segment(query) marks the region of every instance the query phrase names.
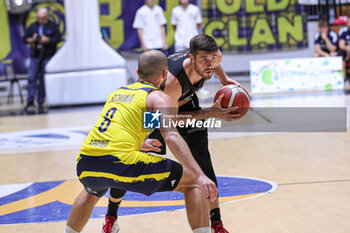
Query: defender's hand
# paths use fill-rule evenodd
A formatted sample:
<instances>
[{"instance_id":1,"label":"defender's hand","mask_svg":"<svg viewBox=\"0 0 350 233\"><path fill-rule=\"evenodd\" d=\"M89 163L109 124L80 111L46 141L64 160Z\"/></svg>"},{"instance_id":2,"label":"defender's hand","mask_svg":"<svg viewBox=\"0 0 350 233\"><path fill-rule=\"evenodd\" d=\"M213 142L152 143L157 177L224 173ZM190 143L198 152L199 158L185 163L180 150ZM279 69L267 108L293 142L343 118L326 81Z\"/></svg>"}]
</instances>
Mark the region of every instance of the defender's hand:
<instances>
[{"instance_id":1,"label":"defender's hand","mask_svg":"<svg viewBox=\"0 0 350 233\"><path fill-rule=\"evenodd\" d=\"M163 144L157 139L146 139L146 140L142 146L141 150L146 151L154 151L159 152L162 150L159 147Z\"/></svg>"},{"instance_id":2,"label":"defender's hand","mask_svg":"<svg viewBox=\"0 0 350 233\"><path fill-rule=\"evenodd\" d=\"M217 188L214 182L207 177L203 174L198 177L198 183L203 190L206 197L212 201L213 201L218 198L217 197L218 193Z\"/></svg>"}]
</instances>

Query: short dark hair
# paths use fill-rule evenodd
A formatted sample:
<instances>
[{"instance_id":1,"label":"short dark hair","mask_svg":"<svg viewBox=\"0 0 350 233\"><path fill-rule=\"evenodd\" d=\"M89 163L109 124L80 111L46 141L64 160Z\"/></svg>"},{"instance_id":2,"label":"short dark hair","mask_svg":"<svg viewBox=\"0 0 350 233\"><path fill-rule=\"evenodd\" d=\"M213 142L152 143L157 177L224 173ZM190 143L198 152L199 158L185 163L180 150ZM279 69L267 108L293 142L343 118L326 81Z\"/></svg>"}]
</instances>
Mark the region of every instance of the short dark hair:
<instances>
[{"instance_id":1,"label":"short dark hair","mask_svg":"<svg viewBox=\"0 0 350 233\"><path fill-rule=\"evenodd\" d=\"M205 34L201 34L194 36L190 41L190 53L195 56L199 50L205 51L210 53L218 50L218 47L216 42L213 37L210 36Z\"/></svg>"},{"instance_id":2,"label":"short dark hair","mask_svg":"<svg viewBox=\"0 0 350 233\"><path fill-rule=\"evenodd\" d=\"M327 20L321 20L318 22L318 26L320 27L325 26L329 26L329 24Z\"/></svg>"},{"instance_id":3,"label":"short dark hair","mask_svg":"<svg viewBox=\"0 0 350 233\"><path fill-rule=\"evenodd\" d=\"M152 79L157 77L162 71L168 67L167 62L166 56L161 52L156 50L148 50L140 55L138 61L138 65L139 77L142 79L147 80L152 80Z\"/></svg>"}]
</instances>

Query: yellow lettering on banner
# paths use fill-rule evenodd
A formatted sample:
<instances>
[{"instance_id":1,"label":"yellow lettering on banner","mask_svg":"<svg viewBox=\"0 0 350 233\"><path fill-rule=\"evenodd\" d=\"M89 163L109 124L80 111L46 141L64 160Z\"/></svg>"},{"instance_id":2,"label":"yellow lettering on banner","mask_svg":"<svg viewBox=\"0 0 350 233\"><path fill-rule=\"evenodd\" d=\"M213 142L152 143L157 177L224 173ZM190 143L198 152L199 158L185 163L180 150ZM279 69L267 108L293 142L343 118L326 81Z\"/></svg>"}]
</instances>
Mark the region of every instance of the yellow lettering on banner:
<instances>
[{"instance_id":1,"label":"yellow lettering on banner","mask_svg":"<svg viewBox=\"0 0 350 233\"><path fill-rule=\"evenodd\" d=\"M257 45L261 43L270 44L275 44L276 42L269 25L266 19L257 19L255 25L252 36L251 41L251 45Z\"/></svg>"},{"instance_id":2,"label":"yellow lettering on banner","mask_svg":"<svg viewBox=\"0 0 350 233\"><path fill-rule=\"evenodd\" d=\"M10 53L11 49L11 45L9 28L8 15L6 9L5 1L1 1L0 6L0 23L1 21L0 28L0 32L1 30L0 37L0 42L1 40L0 47L0 60L4 59Z\"/></svg>"},{"instance_id":3,"label":"yellow lettering on banner","mask_svg":"<svg viewBox=\"0 0 350 233\"><path fill-rule=\"evenodd\" d=\"M270 11L277 11L284 10L289 6L290 0L267 0L267 10Z\"/></svg>"},{"instance_id":4,"label":"yellow lettering on banner","mask_svg":"<svg viewBox=\"0 0 350 233\"><path fill-rule=\"evenodd\" d=\"M293 23L289 21L286 17L282 16L277 19L278 25L278 33L279 41L280 43L284 43L288 42L288 35L289 35L296 41L302 41L304 40L303 31L303 23L302 16L300 15L294 15L293 19Z\"/></svg>"},{"instance_id":5,"label":"yellow lettering on banner","mask_svg":"<svg viewBox=\"0 0 350 233\"><path fill-rule=\"evenodd\" d=\"M209 5L209 0L202 0L202 4L201 5L202 11L203 11L207 10L211 8L211 5Z\"/></svg>"},{"instance_id":6,"label":"yellow lettering on banner","mask_svg":"<svg viewBox=\"0 0 350 233\"><path fill-rule=\"evenodd\" d=\"M217 7L222 13L227 14L233 14L237 12L241 7L241 1L243 0L235 0L231 1L223 0L217 0L216 3ZM250 0L248 1L252 1L254 0Z\"/></svg>"},{"instance_id":7,"label":"yellow lettering on banner","mask_svg":"<svg viewBox=\"0 0 350 233\"><path fill-rule=\"evenodd\" d=\"M229 20L228 24L229 26L229 42L230 46L240 46L247 45L247 38L239 38L239 34L238 21L236 20Z\"/></svg>"},{"instance_id":8,"label":"yellow lettering on banner","mask_svg":"<svg viewBox=\"0 0 350 233\"><path fill-rule=\"evenodd\" d=\"M123 44L124 40L124 28L123 21L122 19L118 19L122 12L122 5L121 0L99 0L99 4L108 4L109 6L109 15L101 15L100 13L100 27L109 27L110 29L110 42L113 48L115 49L119 48L119 46Z\"/></svg>"},{"instance_id":9,"label":"yellow lettering on banner","mask_svg":"<svg viewBox=\"0 0 350 233\"><path fill-rule=\"evenodd\" d=\"M213 36L213 31L217 29L222 30L223 30L225 25L224 22L218 20L216 21L210 21L206 26L204 30L204 33L211 36L215 39L218 46L220 47L224 44L224 40L221 36L220 38Z\"/></svg>"},{"instance_id":10,"label":"yellow lettering on banner","mask_svg":"<svg viewBox=\"0 0 350 233\"><path fill-rule=\"evenodd\" d=\"M257 5L256 0L246 0L245 2L246 8L246 12L249 13L264 12L264 5L258 4Z\"/></svg>"}]
</instances>

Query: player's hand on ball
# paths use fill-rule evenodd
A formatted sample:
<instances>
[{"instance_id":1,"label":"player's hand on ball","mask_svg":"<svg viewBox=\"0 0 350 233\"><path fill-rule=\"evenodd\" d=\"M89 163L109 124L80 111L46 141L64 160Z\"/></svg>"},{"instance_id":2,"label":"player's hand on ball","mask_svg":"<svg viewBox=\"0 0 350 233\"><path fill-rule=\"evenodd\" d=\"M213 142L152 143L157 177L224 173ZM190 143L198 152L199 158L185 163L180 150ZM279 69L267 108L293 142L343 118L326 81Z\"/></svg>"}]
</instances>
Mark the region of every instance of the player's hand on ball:
<instances>
[{"instance_id":1,"label":"player's hand on ball","mask_svg":"<svg viewBox=\"0 0 350 233\"><path fill-rule=\"evenodd\" d=\"M232 79L228 78L227 78L224 85L228 85L231 84L236 85L240 87L242 85L240 83Z\"/></svg>"},{"instance_id":2,"label":"player's hand on ball","mask_svg":"<svg viewBox=\"0 0 350 233\"><path fill-rule=\"evenodd\" d=\"M162 150L159 148L162 144L159 140L155 139L147 139L142 146L141 150L144 151L154 151L159 152Z\"/></svg>"},{"instance_id":3,"label":"player's hand on ball","mask_svg":"<svg viewBox=\"0 0 350 233\"><path fill-rule=\"evenodd\" d=\"M212 112L212 117L218 118L226 121L230 121L234 120L240 116L241 115L233 112L239 109L239 106L237 106L226 108L222 108L221 105L221 101L224 96L224 94L221 94L214 103L211 108Z\"/></svg>"},{"instance_id":4,"label":"player's hand on ball","mask_svg":"<svg viewBox=\"0 0 350 233\"><path fill-rule=\"evenodd\" d=\"M227 114L221 117L221 119L228 121L241 119L248 111L250 106L250 97L248 93L244 87L231 84L223 87L218 91L217 92L214 98L214 105L217 106L221 106L224 110L228 110Z\"/></svg>"}]
</instances>

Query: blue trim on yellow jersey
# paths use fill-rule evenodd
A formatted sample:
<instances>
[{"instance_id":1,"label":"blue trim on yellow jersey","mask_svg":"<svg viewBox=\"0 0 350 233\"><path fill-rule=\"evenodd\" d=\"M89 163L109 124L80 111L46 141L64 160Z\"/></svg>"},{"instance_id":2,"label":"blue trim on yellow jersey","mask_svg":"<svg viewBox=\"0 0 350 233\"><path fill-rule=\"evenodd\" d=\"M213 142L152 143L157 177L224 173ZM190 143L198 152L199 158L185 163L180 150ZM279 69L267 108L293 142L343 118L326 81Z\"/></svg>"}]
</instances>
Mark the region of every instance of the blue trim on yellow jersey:
<instances>
[{"instance_id":1,"label":"blue trim on yellow jersey","mask_svg":"<svg viewBox=\"0 0 350 233\"><path fill-rule=\"evenodd\" d=\"M137 81L143 84L149 85L154 87L157 88L155 85L149 82L145 81Z\"/></svg>"},{"instance_id":2,"label":"blue trim on yellow jersey","mask_svg":"<svg viewBox=\"0 0 350 233\"><path fill-rule=\"evenodd\" d=\"M142 88L138 88L134 89L125 87L120 87L120 89L131 90L145 90L143 91L149 92L154 89L156 88L150 87L151 88L146 87Z\"/></svg>"}]
</instances>

